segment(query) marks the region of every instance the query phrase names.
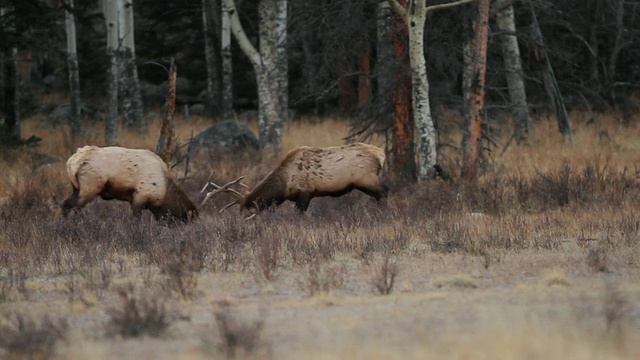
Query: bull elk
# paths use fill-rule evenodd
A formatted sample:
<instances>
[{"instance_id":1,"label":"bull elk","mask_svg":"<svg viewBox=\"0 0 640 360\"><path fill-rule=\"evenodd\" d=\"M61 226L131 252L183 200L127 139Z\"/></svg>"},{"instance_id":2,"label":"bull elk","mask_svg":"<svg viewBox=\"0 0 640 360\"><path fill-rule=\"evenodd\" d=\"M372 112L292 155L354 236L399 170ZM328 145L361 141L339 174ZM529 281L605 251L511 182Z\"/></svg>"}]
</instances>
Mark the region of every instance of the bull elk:
<instances>
[{"instance_id":1,"label":"bull elk","mask_svg":"<svg viewBox=\"0 0 640 360\"><path fill-rule=\"evenodd\" d=\"M114 146L108 147L84 146L76 151L67 161L67 173L73 189L71 196L62 203L62 214L66 217L72 209L80 209L98 196L106 200L116 199L129 202L134 215L140 215L143 209L149 209L157 220L164 218L175 219L185 222L198 217L198 209L187 195L176 183L170 174L167 164L152 151L140 149L132 149ZM222 191L235 183L231 182L217 190Z\"/></svg>"},{"instance_id":2,"label":"bull elk","mask_svg":"<svg viewBox=\"0 0 640 360\"><path fill-rule=\"evenodd\" d=\"M257 212L273 206L278 206L287 200L294 202L300 213L305 213L312 199L316 197L327 196L338 197L346 194L355 189L359 190L379 201L387 196L388 190L382 178L382 171L386 157L383 150L375 146L362 143L356 143L348 145L322 148L303 146L294 149L284 156L277 167L272 171L252 190L243 194L225 185L219 186L209 180L201 192L203 192L209 187L213 187L216 191L208 194L202 202L201 207L213 194L221 192L228 192L236 197L236 201L226 206L222 211L235 204L240 204L241 209L253 210ZM234 181L237 183L244 177L240 177Z\"/></svg>"}]
</instances>

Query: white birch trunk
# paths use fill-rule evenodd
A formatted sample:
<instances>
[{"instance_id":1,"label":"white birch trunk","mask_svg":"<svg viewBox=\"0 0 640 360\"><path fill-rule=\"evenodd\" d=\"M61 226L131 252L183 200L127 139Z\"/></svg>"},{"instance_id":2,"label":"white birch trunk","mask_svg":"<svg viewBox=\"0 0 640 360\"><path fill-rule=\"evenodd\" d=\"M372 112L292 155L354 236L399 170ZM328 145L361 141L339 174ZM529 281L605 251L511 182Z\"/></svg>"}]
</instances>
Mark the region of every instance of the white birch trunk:
<instances>
[{"instance_id":1,"label":"white birch trunk","mask_svg":"<svg viewBox=\"0 0 640 360\"><path fill-rule=\"evenodd\" d=\"M424 54L424 29L426 17L426 6L424 1L416 0L411 0L409 6L413 11L408 12L407 23L409 27L409 32L410 60L412 76L412 101L417 134L418 162L418 176L420 180L428 180L434 178L435 174L435 166L437 162L437 156L436 143L437 137L431 113L429 98L429 85L427 77L426 60Z\"/></svg>"},{"instance_id":2,"label":"white birch trunk","mask_svg":"<svg viewBox=\"0 0 640 360\"><path fill-rule=\"evenodd\" d=\"M288 68L287 45L287 32L288 0L276 0L275 9L275 33L276 71L275 77L278 85L278 120L279 124L276 125L276 129L281 132L288 122ZM278 142L281 143L281 134L277 134ZM278 146L281 147L280 143Z\"/></svg>"},{"instance_id":3,"label":"white birch trunk","mask_svg":"<svg viewBox=\"0 0 640 360\"><path fill-rule=\"evenodd\" d=\"M222 12L221 31L222 78L222 111L224 120L233 119L233 83L232 79L233 73L231 43L231 26L230 15L227 7L225 5Z\"/></svg>"},{"instance_id":4,"label":"white birch trunk","mask_svg":"<svg viewBox=\"0 0 640 360\"><path fill-rule=\"evenodd\" d=\"M229 12L232 31L239 45L252 64L256 75L259 103L259 135L262 148L270 147L273 152L277 154L281 151L281 126L285 115L279 112L282 111L281 98L288 91L279 88L284 82L280 77L288 74L280 74L284 66L278 66L278 46L286 45L286 25L277 24L281 21L286 21L286 2L282 0L261 0L259 5L260 25L259 23L260 51L257 50L247 37L239 20L234 0L224 0L226 8ZM284 11L284 16L276 14ZM285 31L278 33L279 29L285 29ZM283 1L284 5L277 3Z\"/></svg>"},{"instance_id":5,"label":"white birch trunk","mask_svg":"<svg viewBox=\"0 0 640 360\"><path fill-rule=\"evenodd\" d=\"M123 120L124 124L135 129L141 133L145 133L147 130L146 122L144 118L143 106L135 57L134 22L134 17L133 0L119 0L118 12L119 44L118 50L120 63L120 96L122 107Z\"/></svg>"},{"instance_id":6,"label":"white birch trunk","mask_svg":"<svg viewBox=\"0 0 640 360\"><path fill-rule=\"evenodd\" d=\"M258 9L260 19L259 24L259 37L260 45L261 69L262 73L258 75L258 91L260 107L259 112L259 122L260 138L264 147L271 147L274 153L278 154L281 149L281 129L283 120L282 109L280 102L282 94L280 87L281 83L278 64L278 42L281 35L277 32L280 30L277 14L278 3L284 0L261 0ZM286 7L285 9L285 22L286 20Z\"/></svg>"},{"instance_id":7,"label":"white birch trunk","mask_svg":"<svg viewBox=\"0 0 640 360\"><path fill-rule=\"evenodd\" d=\"M72 11L65 10L65 19L67 43L67 62L69 74L70 100L70 110L69 123L72 143L78 142L81 133L81 101L80 92L79 69L77 54L77 47L75 21L75 17ZM74 10L74 4L73 0L67 0L68 7Z\"/></svg>"},{"instance_id":8,"label":"white birch trunk","mask_svg":"<svg viewBox=\"0 0 640 360\"><path fill-rule=\"evenodd\" d=\"M407 0L407 9L399 4L397 0L388 0L393 10L404 18L409 30L410 62L412 77L412 103L417 133L418 171L418 180L428 180L434 178L436 171L435 166L437 162L437 136L431 113L429 99L429 87L424 50L424 26L428 12L464 4L474 0L461 0L427 7L424 0Z\"/></svg>"},{"instance_id":9,"label":"white birch trunk","mask_svg":"<svg viewBox=\"0 0 640 360\"><path fill-rule=\"evenodd\" d=\"M513 5L511 1L502 0L495 3L496 11L496 23L501 35L501 42L502 52L510 98L512 115L512 119L514 130L514 137L517 142L527 141L529 137L531 125L531 121L528 110L528 106L523 75L523 71L516 33L516 29Z\"/></svg>"},{"instance_id":10,"label":"white birch trunk","mask_svg":"<svg viewBox=\"0 0 640 360\"><path fill-rule=\"evenodd\" d=\"M118 79L119 75L117 51L118 47L118 0L105 0L105 13L107 33L107 53L109 60L109 67L107 77L107 105L105 123L105 143L111 145L119 143L118 114Z\"/></svg>"}]
</instances>

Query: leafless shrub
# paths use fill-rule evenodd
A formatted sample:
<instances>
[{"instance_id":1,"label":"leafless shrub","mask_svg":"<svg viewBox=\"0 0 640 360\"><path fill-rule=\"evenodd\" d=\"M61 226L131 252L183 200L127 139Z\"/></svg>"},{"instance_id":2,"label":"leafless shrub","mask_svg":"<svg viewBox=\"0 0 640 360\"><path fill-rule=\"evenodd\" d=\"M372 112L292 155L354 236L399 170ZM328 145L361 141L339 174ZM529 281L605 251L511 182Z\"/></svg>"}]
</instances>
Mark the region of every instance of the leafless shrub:
<instances>
[{"instance_id":1,"label":"leafless shrub","mask_svg":"<svg viewBox=\"0 0 640 360\"><path fill-rule=\"evenodd\" d=\"M76 301L76 300L80 300L84 303L88 303L87 302L84 297L84 289L82 285L82 281L78 275L74 273L71 273L66 276L64 292L66 294L68 303L72 303Z\"/></svg>"},{"instance_id":2,"label":"leafless shrub","mask_svg":"<svg viewBox=\"0 0 640 360\"><path fill-rule=\"evenodd\" d=\"M154 337L161 336L176 319L169 314L165 304L165 300L157 297L145 296L136 296L134 287L131 283L129 286L117 290L122 302L121 308L111 308L108 310L109 320L107 333L111 335L118 335L127 338L148 335Z\"/></svg>"},{"instance_id":3,"label":"leafless shrub","mask_svg":"<svg viewBox=\"0 0 640 360\"><path fill-rule=\"evenodd\" d=\"M4 270L0 269L0 303L9 301L16 300L21 296L23 300L28 300L29 296L29 292L26 285L27 277L25 270L15 270L12 268L8 268Z\"/></svg>"},{"instance_id":4,"label":"leafless shrub","mask_svg":"<svg viewBox=\"0 0 640 360\"><path fill-rule=\"evenodd\" d=\"M317 229L313 229L313 234L308 236L300 236L300 232L294 234L284 243L294 263L301 265L305 265L315 261L325 261L333 259L337 250L340 246L337 240L338 236L324 226L323 231L318 233Z\"/></svg>"},{"instance_id":5,"label":"leafless shrub","mask_svg":"<svg viewBox=\"0 0 640 360\"><path fill-rule=\"evenodd\" d=\"M21 222L26 218L32 218L37 217L49 219L55 215L56 211L59 211L58 207L54 200L55 195L64 193L60 182L53 182L48 179L44 173L39 173L25 178L20 183L13 191L9 193L6 202L12 206L3 206L2 211L2 221L7 223L14 222Z\"/></svg>"},{"instance_id":6,"label":"leafless shrub","mask_svg":"<svg viewBox=\"0 0 640 360\"><path fill-rule=\"evenodd\" d=\"M411 220L422 219L427 218L440 213L448 213L457 210L461 204L457 199L458 192L451 184L441 181L435 181L417 185L412 185L408 184L400 188L393 189L395 207L397 205L399 213Z\"/></svg>"},{"instance_id":7,"label":"leafless shrub","mask_svg":"<svg viewBox=\"0 0 640 360\"><path fill-rule=\"evenodd\" d=\"M628 317L629 305L627 301L620 292L619 290L614 287L611 283L607 283L605 289L603 304L603 313L604 317L606 334L615 340L620 341L624 334L625 322Z\"/></svg>"},{"instance_id":8,"label":"leafless shrub","mask_svg":"<svg viewBox=\"0 0 640 360\"><path fill-rule=\"evenodd\" d=\"M90 268L80 271L80 275L83 279L84 285L87 289L95 294L97 298L102 299L104 293L109 287L111 283L114 273L113 269L107 264L103 264L99 269Z\"/></svg>"},{"instance_id":9,"label":"leafless shrub","mask_svg":"<svg viewBox=\"0 0 640 360\"><path fill-rule=\"evenodd\" d=\"M181 295L183 299L195 298L197 286L197 275L193 269L199 266L191 261L192 258L187 256L188 252L186 242L182 241L177 255L170 258L166 263L161 266L162 272L167 278L164 289L171 293L175 292Z\"/></svg>"},{"instance_id":10,"label":"leafless shrub","mask_svg":"<svg viewBox=\"0 0 640 360\"><path fill-rule=\"evenodd\" d=\"M564 161L559 169L546 173L538 172L532 180L531 186L539 196L541 202L545 209L552 209L556 207L568 205L571 201L575 199L575 195L572 188L572 183L575 182L576 170L570 165L568 161Z\"/></svg>"},{"instance_id":11,"label":"leafless shrub","mask_svg":"<svg viewBox=\"0 0 640 360\"><path fill-rule=\"evenodd\" d=\"M437 288L441 288L446 286L460 288L478 288L478 285L473 278L463 275L459 275L451 277L434 280L433 285Z\"/></svg>"},{"instance_id":12,"label":"leafless shrub","mask_svg":"<svg viewBox=\"0 0 640 360\"><path fill-rule=\"evenodd\" d=\"M587 265L594 271L599 272L605 272L609 271L608 266L608 257L609 249L605 246L600 245L592 248L588 251L586 258Z\"/></svg>"},{"instance_id":13,"label":"leafless shrub","mask_svg":"<svg viewBox=\"0 0 640 360\"><path fill-rule=\"evenodd\" d=\"M458 221L454 221L449 217L442 218L436 218L434 221L434 231L438 236L429 241L432 251L436 252L449 253L460 250L473 251L473 242L468 224Z\"/></svg>"},{"instance_id":14,"label":"leafless shrub","mask_svg":"<svg viewBox=\"0 0 640 360\"><path fill-rule=\"evenodd\" d=\"M221 302L218 307L214 312L214 316L220 335L219 351L228 358L233 358L253 355L262 344L261 339L261 333L264 327L264 320L260 318L253 321L241 321L236 314L234 314L228 302Z\"/></svg>"},{"instance_id":15,"label":"leafless shrub","mask_svg":"<svg viewBox=\"0 0 640 360\"><path fill-rule=\"evenodd\" d=\"M302 288L308 290L309 296L313 296L324 293L325 294L330 293L333 289L337 289L343 286L345 281L344 276L345 270L344 265L340 266L324 266L316 261L308 266L306 279L300 283Z\"/></svg>"},{"instance_id":16,"label":"leafless shrub","mask_svg":"<svg viewBox=\"0 0 640 360\"><path fill-rule=\"evenodd\" d=\"M262 229L253 222L245 222L237 216L230 216L217 223L217 227L214 231L214 237L216 238L217 249L220 265L219 267L224 271L229 271L231 267L242 262L247 245L260 240L263 236Z\"/></svg>"},{"instance_id":17,"label":"leafless shrub","mask_svg":"<svg viewBox=\"0 0 640 360\"><path fill-rule=\"evenodd\" d=\"M5 316L9 323L0 326L0 347L7 353L7 358L20 359L48 359L54 357L55 347L58 341L65 340L68 332L68 325L66 321L62 319L54 320L46 316L39 321L26 318L23 314L15 313L11 316Z\"/></svg>"},{"instance_id":18,"label":"leafless shrub","mask_svg":"<svg viewBox=\"0 0 640 360\"><path fill-rule=\"evenodd\" d=\"M375 289L382 295L389 295L393 290L396 278L399 273L399 268L395 262L391 260L389 255L385 254L380 264L378 264L378 268L374 270L371 281L374 289Z\"/></svg>"},{"instance_id":19,"label":"leafless shrub","mask_svg":"<svg viewBox=\"0 0 640 360\"><path fill-rule=\"evenodd\" d=\"M640 241L640 216L636 213L628 213L624 213L620 215L620 217L615 219L616 223L614 226L620 232L621 240L628 246L637 246Z\"/></svg>"},{"instance_id":20,"label":"leafless shrub","mask_svg":"<svg viewBox=\"0 0 640 360\"><path fill-rule=\"evenodd\" d=\"M272 233L271 235L257 241L253 245L253 252L258 267L262 275L266 280L270 281L274 279L276 275L276 272L281 255L281 249L280 241Z\"/></svg>"}]
</instances>

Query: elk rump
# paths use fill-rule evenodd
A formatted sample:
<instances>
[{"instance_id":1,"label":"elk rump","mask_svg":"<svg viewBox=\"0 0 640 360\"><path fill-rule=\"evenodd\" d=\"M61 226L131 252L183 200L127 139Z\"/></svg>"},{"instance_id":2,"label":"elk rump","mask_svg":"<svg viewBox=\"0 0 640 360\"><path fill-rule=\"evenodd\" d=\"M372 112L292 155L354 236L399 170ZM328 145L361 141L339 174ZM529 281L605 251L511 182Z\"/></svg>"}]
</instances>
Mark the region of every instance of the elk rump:
<instances>
[{"instance_id":1,"label":"elk rump","mask_svg":"<svg viewBox=\"0 0 640 360\"><path fill-rule=\"evenodd\" d=\"M197 208L187 195L175 182L171 176L167 165L161 158L151 151L140 149L132 149L114 146L108 147L84 146L76 151L67 161L67 172L74 191L62 204L62 212L65 218L72 209L80 209L99 195L104 200L116 199L129 202L134 215L139 215L144 208L151 211L156 219L167 218L180 220L185 222L198 216Z\"/></svg>"}]
</instances>

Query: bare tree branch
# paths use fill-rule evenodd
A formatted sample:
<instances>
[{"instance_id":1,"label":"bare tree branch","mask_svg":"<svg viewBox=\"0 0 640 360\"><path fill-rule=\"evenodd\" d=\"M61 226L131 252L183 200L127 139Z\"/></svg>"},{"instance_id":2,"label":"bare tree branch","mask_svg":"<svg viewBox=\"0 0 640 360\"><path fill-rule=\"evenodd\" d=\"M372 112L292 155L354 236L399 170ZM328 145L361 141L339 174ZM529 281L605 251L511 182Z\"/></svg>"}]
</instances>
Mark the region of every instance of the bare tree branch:
<instances>
[{"instance_id":1,"label":"bare tree branch","mask_svg":"<svg viewBox=\"0 0 640 360\"><path fill-rule=\"evenodd\" d=\"M459 0L457 1L453 1L455 2L441 4L428 6L426 9L426 13L428 14L430 12L453 7L469 3L474 1L476 0Z\"/></svg>"}]
</instances>

